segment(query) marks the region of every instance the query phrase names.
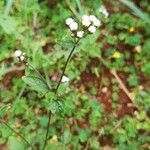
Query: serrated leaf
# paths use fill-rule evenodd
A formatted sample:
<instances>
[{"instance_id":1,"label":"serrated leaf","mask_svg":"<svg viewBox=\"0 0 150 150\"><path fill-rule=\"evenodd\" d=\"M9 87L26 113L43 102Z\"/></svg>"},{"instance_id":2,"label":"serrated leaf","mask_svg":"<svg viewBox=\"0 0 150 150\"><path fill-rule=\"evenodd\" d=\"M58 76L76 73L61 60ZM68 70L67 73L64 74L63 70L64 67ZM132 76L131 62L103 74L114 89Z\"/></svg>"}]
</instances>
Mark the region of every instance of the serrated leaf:
<instances>
[{"instance_id":1,"label":"serrated leaf","mask_svg":"<svg viewBox=\"0 0 150 150\"><path fill-rule=\"evenodd\" d=\"M31 86L32 89L37 91L40 92L47 92L49 89L45 82L41 79L37 77L29 76L23 76L22 79L24 82L30 86Z\"/></svg>"},{"instance_id":2,"label":"serrated leaf","mask_svg":"<svg viewBox=\"0 0 150 150\"><path fill-rule=\"evenodd\" d=\"M51 111L54 115L54 113L61 112L63 109L63 103L62 102L58 100L53 100L55 101L51 101L49 105L50 112Z\"/></svg>"}]
</instances>

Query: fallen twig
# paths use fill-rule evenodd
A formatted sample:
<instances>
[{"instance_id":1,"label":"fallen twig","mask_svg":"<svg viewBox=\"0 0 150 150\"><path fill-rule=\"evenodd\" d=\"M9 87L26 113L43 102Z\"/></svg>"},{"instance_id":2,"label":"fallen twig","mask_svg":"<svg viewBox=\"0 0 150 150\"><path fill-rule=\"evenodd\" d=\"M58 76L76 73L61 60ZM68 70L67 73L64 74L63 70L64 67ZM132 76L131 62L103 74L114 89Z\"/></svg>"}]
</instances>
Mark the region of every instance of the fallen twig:
<instances>
[{"instance_id":1,"label":"fallen twig","mask_svg":"<svg viewBox=\"0 0 150 150\"><path fill-rule=\"evenodd\" d=\"M116 79L122 89L126 94L135 106L139 109L139 105L138 107L135 103L134 97L129 91L123 82L118 75L115 69L113 69L110 71L111 73Z\"/></svg>"}]
</instances>

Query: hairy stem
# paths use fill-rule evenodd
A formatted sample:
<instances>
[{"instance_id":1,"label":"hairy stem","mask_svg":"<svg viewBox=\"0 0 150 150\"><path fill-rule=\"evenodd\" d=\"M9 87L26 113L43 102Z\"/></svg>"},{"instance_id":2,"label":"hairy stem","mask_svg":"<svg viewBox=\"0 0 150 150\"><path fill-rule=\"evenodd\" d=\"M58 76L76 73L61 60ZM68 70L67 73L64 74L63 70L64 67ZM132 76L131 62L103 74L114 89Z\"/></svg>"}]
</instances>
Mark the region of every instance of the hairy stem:
<instances>
[{"instance_id":1,"label":"hairy stem","mask_svg":"<svg viewBox=\"0 0 150 150\"><path fill-rule=\"evenodd\" d=\"M1 124L2 123L15 133L17 135L30 147L33 149L35 148L27 141L25 137L13 129L8 123L1 119L0 120Z\"/></svg>"},{"instance_id":2,"label":"hairy stem","mask_svg":"<svg viewBox=\"0 0 150 150\"><path fill-rule=\"evenodd\" d=\"M55 90L55 94L57 94L57 92L60 86L61 82L62 79L64 75L68 64L70 59L71 59L71 57L76 47L79 42L79 38L75 43L66 61L64 67L62 71L61 76L57 85L56 89ZM51 112L50 110L48 115L49 115L47 126L46 134L44 142L44 145L42 150L44 150L47 143L48 136L50 123L51 115L52 115Z\"/></svg>"}]
</instances>

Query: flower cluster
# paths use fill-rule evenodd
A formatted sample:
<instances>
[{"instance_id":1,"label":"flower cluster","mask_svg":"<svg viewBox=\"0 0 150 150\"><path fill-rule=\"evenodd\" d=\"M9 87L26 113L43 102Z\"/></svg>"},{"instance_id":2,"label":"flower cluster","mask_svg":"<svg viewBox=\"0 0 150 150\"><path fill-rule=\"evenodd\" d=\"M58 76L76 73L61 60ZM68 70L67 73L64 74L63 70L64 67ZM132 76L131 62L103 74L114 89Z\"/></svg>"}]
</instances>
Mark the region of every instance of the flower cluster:
<instances>
[{"instance_id":1,"label":"flower cluster","mask_svg":"<svg viewBox=\"0 0 150 150\"><path fill-rule=\"evenodd\" d=\"M105 7L103 6L102 5L99 9L99 12L103 15L104 15L105 18L108 18L109 14L109 13Z\"/></svg>"},{"instance_id":2,"label":"flower cluster","mask_svg":"<svg viewBox=\"0 0 150 150\"><path fill-rule=\"evenodd\" d=\"M25 59L25 53L24 53L20 50L16 50L14 54L17 59L21 61L24 61Z\"/></svg>"},{"instance_id":3,"label":"flower cluster","mask_svg":"<svg viewBox=\"0 0 150 150\"><path fill-rule=\"evenodd\" d=\"M101 24L101 22L96 16L92 15L83 15L81 20L81 24L82 24L79 29L79 24L72 18L67 18L66 20L66 24L70 29L75 37L80 38L82 38L85 34L90 33L94 33L96 32L96 28L100 26Z\"/></svg>"},{"instance_id":4,"label":"flower cluster","mask_svg":"<svg viewBox=\"0 0 150 150\"><path fill-rule=\"evenodd\" d=\"M82 25L86 27L87 27L89 32L92 33L96 32L96 27L99 27L101 24L100 20L96 17L97 16L91 15L87 16L89 15L83 15L82 18Z\"/></svg>"}]
</instances>

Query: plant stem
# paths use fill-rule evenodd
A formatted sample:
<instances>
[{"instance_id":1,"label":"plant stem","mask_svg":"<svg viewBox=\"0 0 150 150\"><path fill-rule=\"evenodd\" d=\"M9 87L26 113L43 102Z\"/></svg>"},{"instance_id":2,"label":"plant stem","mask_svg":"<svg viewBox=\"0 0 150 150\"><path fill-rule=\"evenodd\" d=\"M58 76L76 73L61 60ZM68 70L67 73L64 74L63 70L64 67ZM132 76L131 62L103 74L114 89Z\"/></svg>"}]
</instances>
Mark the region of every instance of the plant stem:
<instances>
[{"instance_id":1,"label":"plant stem","mask_svg":"<svg viewBox=\"0 0 150 150\"><path fill-rule=\"evenodd\" d=\"M77 40L72 49L67 59L65 64L60 78L56 88L55 90L55 94L56 94L61 83L61 81L65 73L66 68L71 57L75 49L77 44L78 44L79 40Z\"/></svg>"},{"instance_id":2,"label":"plant stem","mask_svg":"<svg viewBox=\"0 0 150 150\"><path fill-rule=\"evenodd\" d=\"M76 47L79 42L79 38L75 43L66 61L64 67L60 78L56 88L54 92L55 92L56 95L57 93L57 92L60 86L61 82L62 79L65 73L65 71L69 62L69 60L70 60L73 53ZM50 123L51 115L52 115L50 110L49 112L48 116L49 115L47 127L46 134L44 142L44 145L42 150L44 150L47 143L48 136Z\"/></svg>"},{"instance_id":3,"label":"plant stem","mask_svg":"<svg viewBox=\"0 0 150 150\"><path fill-rule=\"evenodd\" d=\"M26 139L26 138L16 131L11 127L10 126L8 123L1 119L0 120L1 124L2 123L15 133L17 135L21 138L22 138L22 139L30 148L31 146L33 150L34 148Z\"/></svg>"}]
</instances>

